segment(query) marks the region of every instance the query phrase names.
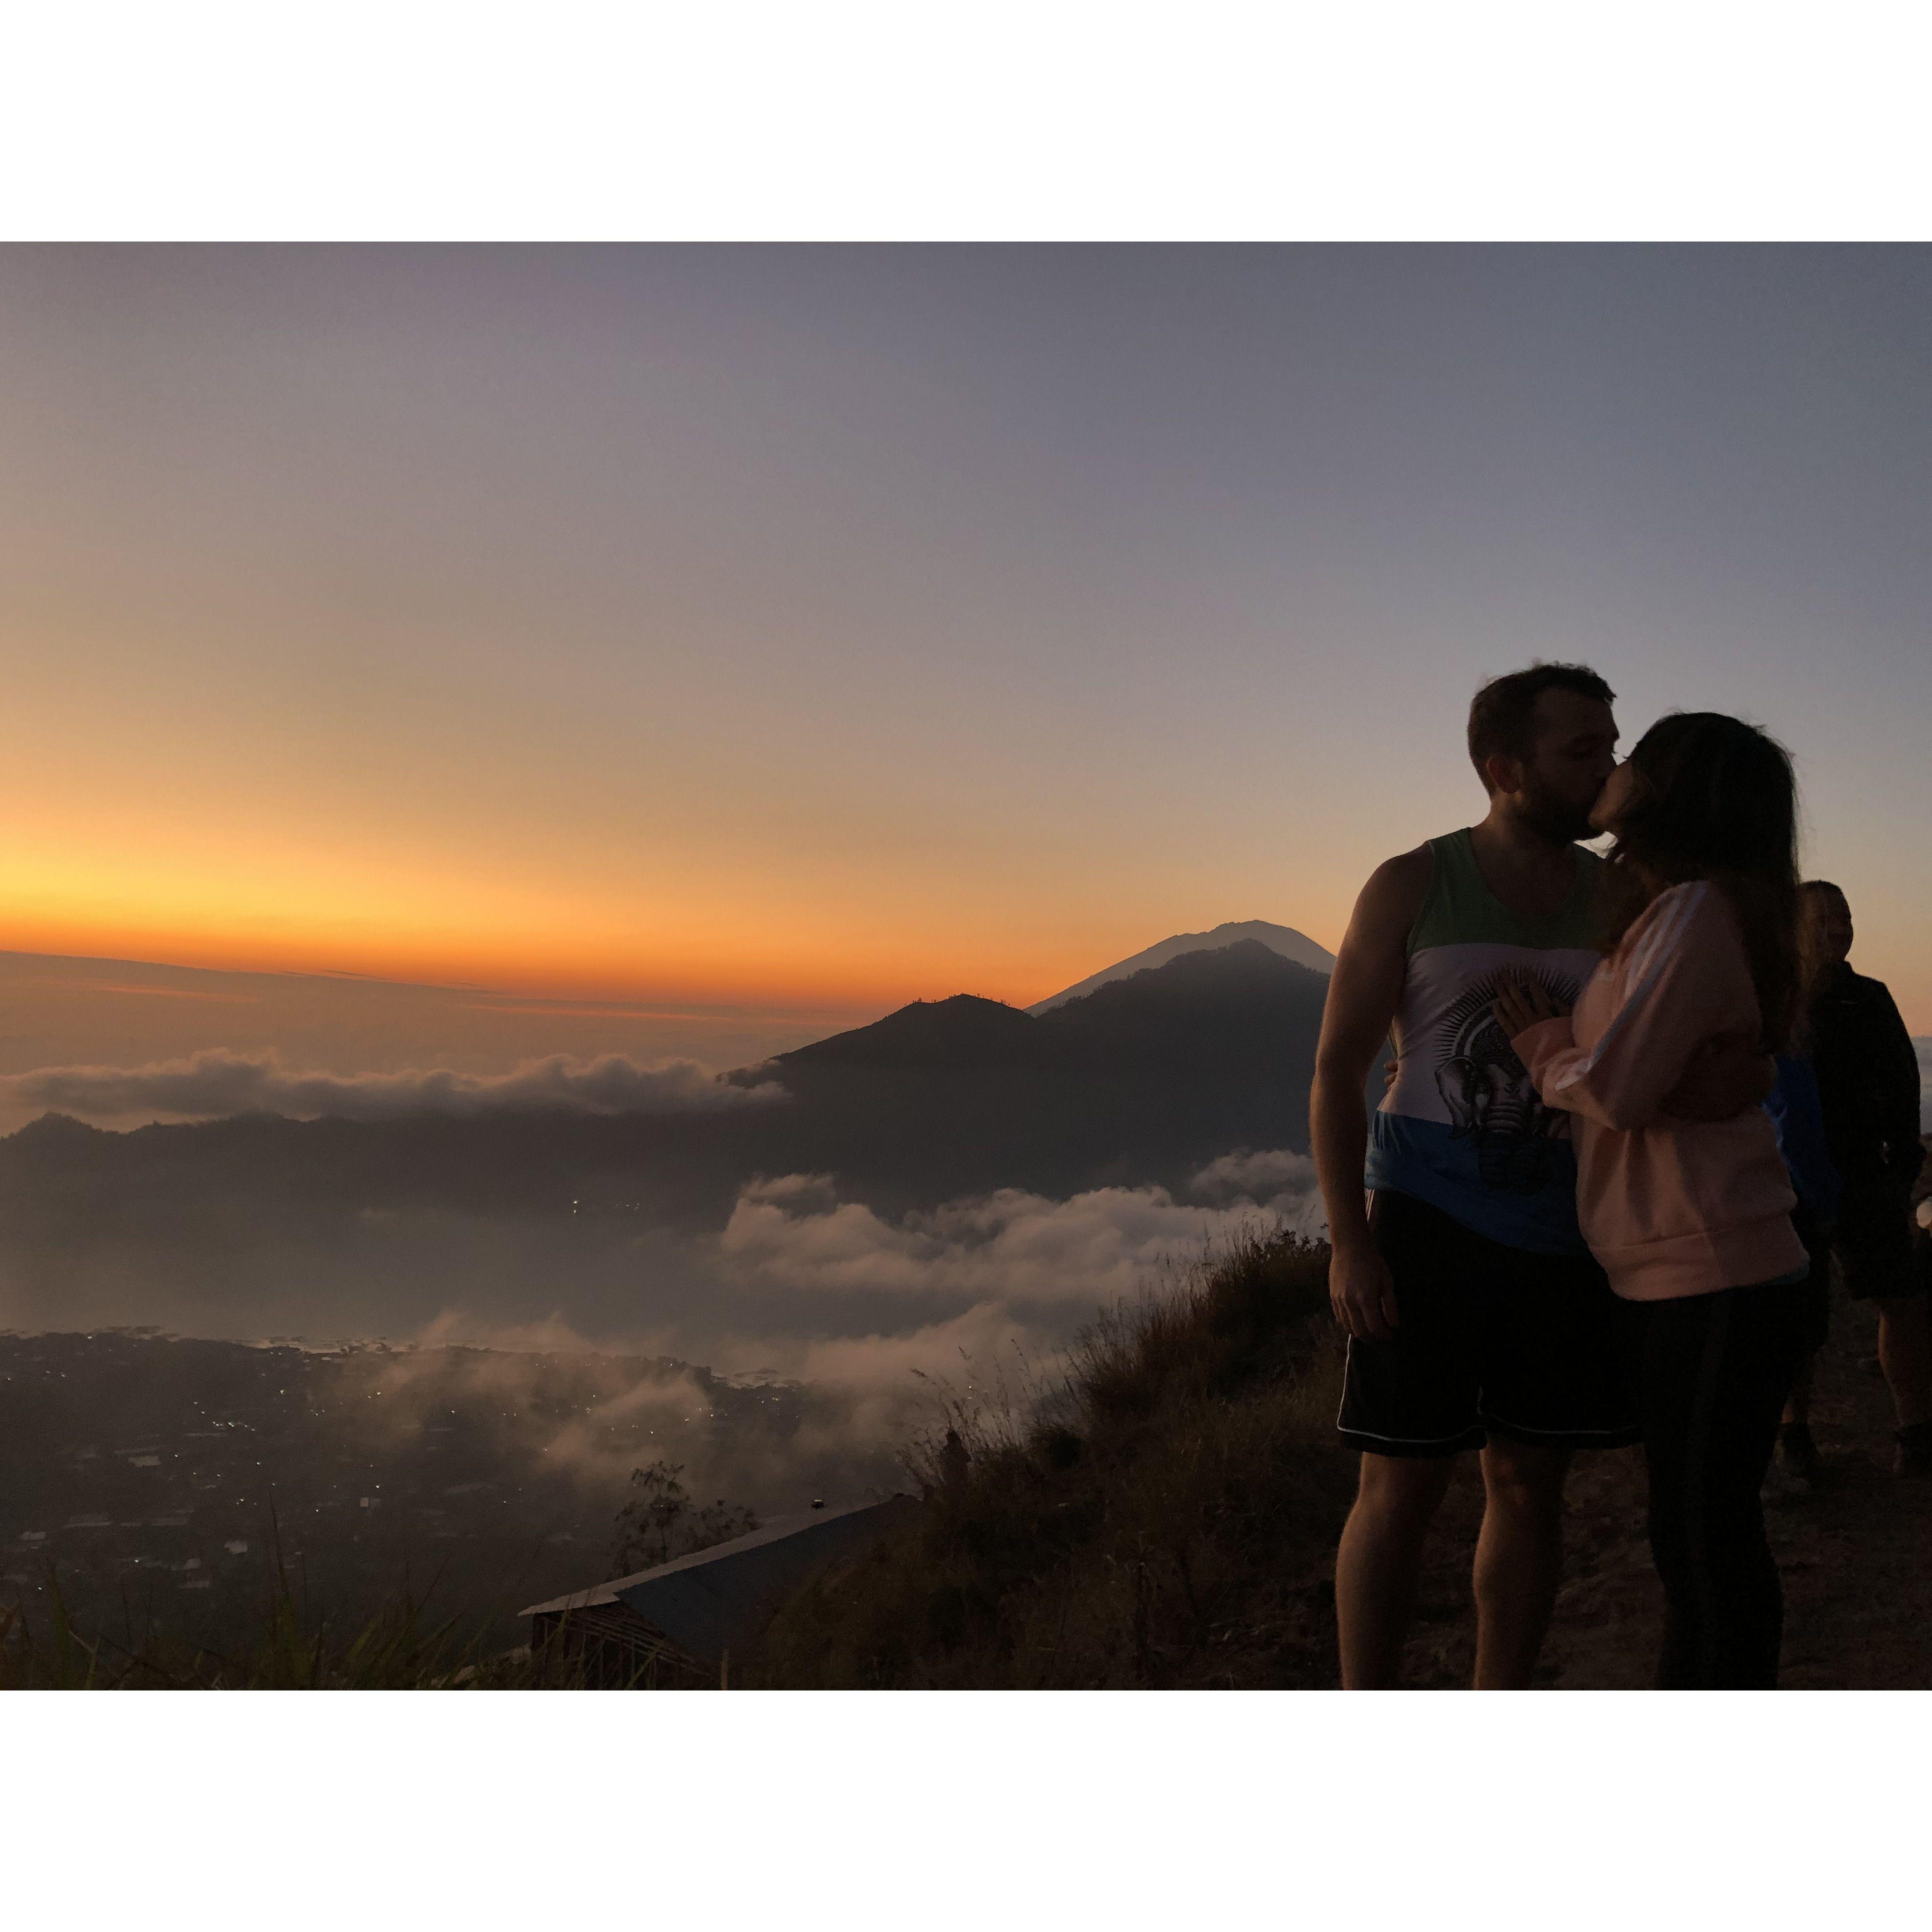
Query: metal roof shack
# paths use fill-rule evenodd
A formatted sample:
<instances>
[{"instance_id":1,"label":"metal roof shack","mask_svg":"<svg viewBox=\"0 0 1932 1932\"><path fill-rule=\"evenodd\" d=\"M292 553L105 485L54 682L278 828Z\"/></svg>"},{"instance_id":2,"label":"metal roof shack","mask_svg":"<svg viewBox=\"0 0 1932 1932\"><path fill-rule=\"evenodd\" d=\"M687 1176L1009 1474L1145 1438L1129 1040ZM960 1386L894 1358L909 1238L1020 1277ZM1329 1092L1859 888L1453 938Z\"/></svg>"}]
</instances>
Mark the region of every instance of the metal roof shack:
<instances>
[{"instance_id":1,"label":"metal roof shack","mask_svg":"<svg viewBox=\"0 0 1932 1932\"><path fill-rule=\"evenodd\" d=\"M640 1572L526 1609L533 1654L557 1645L563 1654L581 1660L587 1680L598 1688L724 1681L730 1652L744 1649L775 1598L838 1559L855 1552L918 1510L918 1500L902 1492L877 1502L806 1511L772 1519L758 1530Z\"/></svg>"}]
</instances>

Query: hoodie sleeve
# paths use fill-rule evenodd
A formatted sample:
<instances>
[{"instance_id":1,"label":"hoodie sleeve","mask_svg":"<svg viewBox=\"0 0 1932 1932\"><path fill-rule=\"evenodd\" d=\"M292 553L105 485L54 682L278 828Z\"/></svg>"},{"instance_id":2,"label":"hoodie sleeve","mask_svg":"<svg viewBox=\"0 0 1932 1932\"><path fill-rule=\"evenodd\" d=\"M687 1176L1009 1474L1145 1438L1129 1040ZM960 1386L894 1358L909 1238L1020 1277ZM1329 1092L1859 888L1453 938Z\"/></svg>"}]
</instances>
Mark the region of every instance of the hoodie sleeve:
<instances>
[{"instance_id":1,"label":"hoodie sleeve","mask_svg":"<svg viewBox=\"0 0 1932 1932\"><path fill-rule=\"evenodd\" d=\"M1622 996L1600 1036L1588 1047L1576 1044L1569 1019L1544 1022L1519 1036L1514 1043L1546 1105L1586 1117L1615 1130L1632 1131L1651 1125L1700 1046L1715 1035L1748 1024L1756 1004L1741 940L1718 890L1700 880L1660 894L1628 934L1618 977Z\"/></svg>"}]
</instances>

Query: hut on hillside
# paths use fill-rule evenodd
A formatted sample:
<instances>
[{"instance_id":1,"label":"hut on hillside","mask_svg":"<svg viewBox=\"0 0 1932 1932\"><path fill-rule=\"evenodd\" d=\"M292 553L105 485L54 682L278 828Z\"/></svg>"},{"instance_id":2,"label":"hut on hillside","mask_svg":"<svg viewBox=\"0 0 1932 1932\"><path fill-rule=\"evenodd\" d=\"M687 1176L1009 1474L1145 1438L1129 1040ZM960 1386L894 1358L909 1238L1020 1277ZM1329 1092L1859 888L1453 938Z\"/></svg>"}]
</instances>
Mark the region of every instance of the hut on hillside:
<instances>
[{"instance_id":1,"label":"hut on hillside","mask_svg":"<svg viewBox=\"0 0 1932 1932\"><path fill-rule=\"evenodd\" d=\"M743 1650L777 1598L835 1561L854 1552L920 1508L916 1498L904 1495L836 1508L820 1508L775 1519L746 1535L525 1610L533 1655L556 1645L562 1655L581 1660L587 1681L600 1688L722 1682L730 1652Z\"/></svg>"}]
</instances>

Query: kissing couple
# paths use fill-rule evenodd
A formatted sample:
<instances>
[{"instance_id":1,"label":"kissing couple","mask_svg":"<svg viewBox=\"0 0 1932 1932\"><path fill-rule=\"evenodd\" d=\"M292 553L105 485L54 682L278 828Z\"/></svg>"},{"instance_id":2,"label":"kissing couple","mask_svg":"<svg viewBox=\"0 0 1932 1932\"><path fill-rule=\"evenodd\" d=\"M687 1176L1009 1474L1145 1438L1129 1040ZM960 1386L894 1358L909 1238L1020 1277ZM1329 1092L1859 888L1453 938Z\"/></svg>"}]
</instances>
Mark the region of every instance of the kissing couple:
<instances>
[{"instance_id":1,"label":"kissing couple","mask_svg":"<svg viewBox=\"0 0 1932 1932\"><path fill-rule=\"evenodd\" d=\"M1413 1611L1424 1540L1461 1453L1480 1453L1486 1508L1474 1564L1478 1687L1528 1685L1559 1583L1564 1483L1575 1453L1642 1442L1649 1483L1648 1534L1666 1606L1656 1681L1662 1688L1771 1688L1778 1673L1783 1601L1759 1498L1787 1400L1822 1336L1823 1258L1793 1224L1799 1201L1770 1111L1780 1055L1802 1039L1814 974L1802 944L1796 784L1786 752L1752 724L1716 712L1672 713L1651 726L1620 763L1611 687L1586 666L1543 663L1485 684L1469 710L1468 751L1489 799L1484 819L1382 863L1360 892L1332 976L1311 1102L1313 1146L1332 1238L1331 1304L1349 1339L1340 1432L1361 1454L1359 1490L1337 1552L1336 1598L1344 1687L1393 1686ZM1364 1084L1391 1036L1395 1076L1371 1118ZM1578 842L1609 834L1606 858ZM1910 1157L1918 1158L1915 1066Z\"/></svg>"}]
</instances>

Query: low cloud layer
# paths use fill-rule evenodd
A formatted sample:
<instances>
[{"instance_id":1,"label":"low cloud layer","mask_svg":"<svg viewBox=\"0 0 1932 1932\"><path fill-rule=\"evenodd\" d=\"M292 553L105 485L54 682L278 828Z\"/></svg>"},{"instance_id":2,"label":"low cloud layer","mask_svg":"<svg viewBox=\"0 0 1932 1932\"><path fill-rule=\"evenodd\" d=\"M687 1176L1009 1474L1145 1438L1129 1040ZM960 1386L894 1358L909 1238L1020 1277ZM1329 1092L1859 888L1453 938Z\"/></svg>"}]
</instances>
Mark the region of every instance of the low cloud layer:
<instances>
[{"instance_id":1,"label":"low cloud layer","mask_svg":"<svg viewBox=\"0 0 1932 1932\"><path fill-rule=\"evenodd\" d=\"M787 1372L850 1388L904 1383L913 1374L956 1375L1016 1348L1037 1359L1050 1354L1102 1308L1178 1280L1214 1247L1258 1224L1312 1230L1319 1222L1312 1163L1292 1152L1267 1150L1226 1156L1194 1176L1188 1190L1205 1205L1178 1200L1162 1187L1097 1189L1060 1202L1013 1189L890 1218L860 1203L840 1200L830 1176L794 1174L746 1186L716 1246L718 1275L729 1288L776 1291L792 1312L791 1332L770 1334L758 1345ZM835 1310L844 1333L826 1332ZM854 1319L868 1306L872 1322Z\"/></svg>"},{"instance_id":2,"label":"low cloud layer","mask_svg":"<svg viewBox=\"0 0 1932 1932\"><path fill-rule=\"evenodd\" d=\"M560 1054L524 1063L508 1074L479 1076L442 1069L342 1076L285 1070L274 1055L211 1048L183 1059L134 1068L74 1066L44 1068L0 1079L0 1107L13 1112L48 1108L98 1121L135 1118L202 1120L264 1112L300 1119L329 1118L370 1121L424 1114L469 1117L489 1112L544 1109L596 1114L706 1112L766 1104L782 1094L773 1084L748 1088L724 1084L701 1063L680 1058L644 1066L616 1054L584 1060Z\"/></svg>"},{"instance_id":3,"label":"low cloud layer","mask_svg":"<svg viewBox=\"0 0 1932 1932\"><path fill-rule=\"evenodd\" d=\"M1285 1150L1233 1152L1215 1160L1193 1177L1189 1190L1198 1198L1216 1202L1243 1198L1254 1202L1304 1201L1311 1196L1316 1185L1314 1164L1311 1156Z\"/></svg>"},{"instance_id":4,"label":"low cloud layer","mask_svg":"<svg viewBox=\"0 0 1932 1932\"><path fill-rule=\"evenodd\" d=\"M450 1402L490 1408L541 1466L570 1473L590 1489L620 1482L654 1442L714 1493L773 1508L804 1484L844 1495L890 1479L893 1455L940 1384L971 1394L1053 1374L1056 1355L1102 1309L1181 1280L1216 1243L1278 1222L1312 1232L1319 1210L1306 1156L1268 1149L1224 1155L1174 1186L1093 1188L1064 1199L1014 1187L901 1211L841 1177L792 1172L720 1190L700 1220L676 1222L616 1195L591 1214L410 1200L372 1208L358 1193L181 1196L164 1180L105 1215L88 1207L97 1196L29 1188L0 1219L0 1327L70 1331L135 1322L205 1336L414 1338L422 1352L384 1375L371 1425L426 1429ZM548 1062L490 1081L434 1076L293 1076L267 1060L208 1053L170 1068L58 1070L7 1082L66 1112L224 1116L251 1107L312 1115L565 1104L588 1110L760 1104L693 1066ZM689 1375L653 1371L644 1358L705 1365L742 1392L760 1372L807 1389L750 1409ZM568 1404L556 1406L556 1360L609 1357L572 1374ZM457 1345L491 1348L495 1359L461 1358Z\"/></svg>"},{"instance_id":5,"label":"low cloud layer","mask_svg":"<svg viewBox=\"0 0 1932 1932\"><path fill-rule=\"evenodd\" d=\"M1306 1187L1274 1188L1262 1199L1232 1186L1218 1189L1214 1208L1178 1202L1160 1187L1094 1190L1060 1202L1013 1189L886 1220L864 1204L836 1201L829 1177L794 1175L751 1184L742 1190L718 1245L726 1270L734 1277L812 1292L910 1293L1028 1305L1074 1303L1090 1306L1136 1292L1163 1269L1192 1264L1205 1246L1278 1203L1298 1210Z\"/></svg>"}]
</instances>

